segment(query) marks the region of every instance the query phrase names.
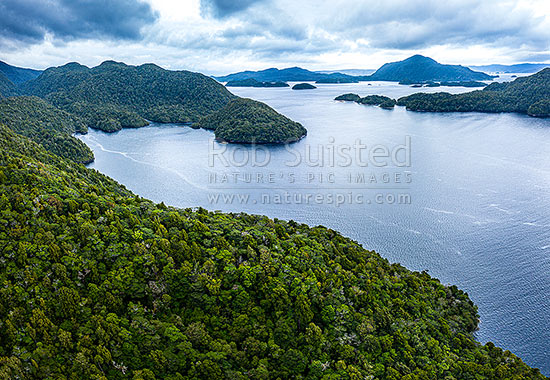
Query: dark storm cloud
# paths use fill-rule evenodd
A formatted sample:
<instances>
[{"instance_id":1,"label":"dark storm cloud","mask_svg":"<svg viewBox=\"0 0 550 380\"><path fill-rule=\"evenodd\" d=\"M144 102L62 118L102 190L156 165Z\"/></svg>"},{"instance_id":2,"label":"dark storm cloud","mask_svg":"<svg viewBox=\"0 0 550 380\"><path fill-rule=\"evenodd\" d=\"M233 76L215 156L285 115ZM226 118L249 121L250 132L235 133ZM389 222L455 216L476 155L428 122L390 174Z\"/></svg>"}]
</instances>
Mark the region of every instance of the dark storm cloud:
<instances>
[{"instance_id":1,"label":"dark storm cloud","mask_svg":"<svg viewBox=\"0 0 550 380\"><path fill-rule=\"evenodd\" d=\"M94 38L138 39L142 27L155 21L158 16L147 3L137 0L53 0L49 1L31 0L1 0L0 5L0 32L2 37L8 40L32 43L42 41L46 34L51 34L55 37L63 39Z\"/></svg>"},{"instance_id":2,"label":"dark storm cloud","mask_svg":"<svg viewBox=\"0 0 550 380\"><path fill-rule=\"evenodd\" d=\"M252 5L256 3L267 2L264 0L201 0L201 8L205 13L221 18L243 11L250 7Z\"/></svg>"}]
</instances>

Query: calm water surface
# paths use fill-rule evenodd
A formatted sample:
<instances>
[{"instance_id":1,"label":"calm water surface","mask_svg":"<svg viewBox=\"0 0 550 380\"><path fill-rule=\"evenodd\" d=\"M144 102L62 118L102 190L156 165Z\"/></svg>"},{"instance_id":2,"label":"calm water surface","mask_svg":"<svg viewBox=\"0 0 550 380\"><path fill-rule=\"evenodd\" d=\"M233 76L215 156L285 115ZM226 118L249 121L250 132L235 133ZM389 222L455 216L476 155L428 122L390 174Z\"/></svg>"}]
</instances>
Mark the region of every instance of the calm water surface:
<instances>
[{"instance_id":1,"label":"calm water surface","mask_svg":"<svg viewBox=\"0 0 550 380\"><path fill-rule=\"evenodd\" d=\"M550 375L550 194L550 121L509 114L444 114L407 112L402 106L392 110L332 101L341 93L382 94L396 98L419 90L394 84L373 82L347 85L320 85L317 90L293 91L288 88L231 88L235 94L262 101L308 128L308 136L291 147L305 159L308 145L313 159L321 147L352 145L359 139L369 147L380 144L392 148L410 140L410 166L362 167L356 159L350 166L340 167L326 162L314 168L304 159L297 167L288 167L297 155L282 147L269 147L270 163L260 168L249 162L243 166L224 167L218 156L210 163L211 149L242 162L254 148L213 143L211 132L173 125L159 125L107 134L93 130L80 138L93 149L96 159L90 166L112 177L143 197L179 207L201 206L212 210L241 211L334 228L394 262L399 262L411 269L426 270L446 284L455 284L467 291L479 308L481 323L477 338L483 342L490 341L519 355L530 365L541 368L543 373ZM327 198L351 195L341 204L328 203ZM324 198L320 201L304 202L307 194ZM450 88L445 91L458 92L468 89ZM402 149L398 160L404 161L405 153ZM442 89L421 89L434 92ZM402 181L395 181L396 173Z\"/></svg>"}]
</instances>

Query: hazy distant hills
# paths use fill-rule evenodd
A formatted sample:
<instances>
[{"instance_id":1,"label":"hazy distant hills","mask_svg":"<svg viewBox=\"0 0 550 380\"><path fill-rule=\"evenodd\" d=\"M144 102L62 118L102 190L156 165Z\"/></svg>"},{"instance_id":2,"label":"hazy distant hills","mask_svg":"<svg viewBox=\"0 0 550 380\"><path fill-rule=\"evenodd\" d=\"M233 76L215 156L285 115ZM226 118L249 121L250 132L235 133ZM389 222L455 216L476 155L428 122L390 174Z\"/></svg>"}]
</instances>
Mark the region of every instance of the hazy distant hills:
<instances>
[{"instance_id":1,"label":"hazy distant hills","mask_svg":"<svg viewBox=\"0 0 550 380\"><path fill-rule=\"evenodd\" d=\"M344 69L340 70L326 70L316 71L317 73L326 74L330 74L339 73L354 76L366 76L370 75L376 71L375 69Z\"/></svg>"},{"instance_id":2,"label":"hazy distant hills","mask_svg":"<svg viewBox=\"0 0 550 380\"><path fill-rule=\"evenodd\" d=\"M39 76L43 71L38 70L23 68L18 67L10 65L0 60L0 72L6 76L11 82L17 85L19 84L35 78Z\"/></svg>"},{"instance_id":3,"label":"hazy distant hills","mask_svg":"<svg viewBox=\"0 0 550 380\"><path fill-rule=\"evenodd\" d=\"M497 64L472 66L468 66L473 70L477 70L488 73L535 73L547 67L550 67L550 63L523 63L519 64L507 65Z\"/></svg>"},{"instance_id":4,"label":"hazy distant hills","mask_svg":"<svg viewBox=\"0 0 550 380\"><path fill-rule=\"evenodd\" d=\"M492 80L493 77L485 73L471 70L470 68L459 65L451 65L441 64L431 58L420 55L415 55L402 61L386 63L370 76L370 80L391 81L409 81L414 82L437 81L475 81Z\"/></svg>"},{"instance_id":5,"label":"hazy distant hills","mask_svg":"<svg viewBox=\"0 0 550 380\"><path fill-rule=\"evenodd\" d=\"M260 82L276 82L280 81L284 82L289 81L332 81L338 79L342 79L348 81L353 81L357 82L359 78L341 73L325 73L315 72L298 67L292 67L283 69L271 68L259 71L245 71L231 74L224 76L215 76L214 78L219 81L222 82L238 81L248 79L254 79Z\"/></svg>"},{"instance_id":6,"label":"hazy distant hills","mask_svg":"<svg viewBox=\"0 0 550 380\"><path fill-rule=\"evenodd\" d=\"M453 81L458 82L492 80L493 76L459 65L451 65L441 64L430 58L419 55L415 55L402 61L383 64L378 70L352 69L336 71L312 71L298 67L282 69L272 68L259 71L244 71L214 78L221 82L240 81L250 79L263 82L310 81L321 83L352 83L362 81L390 81L418 83L432 81Z\"/></svg>"}]
</instances>

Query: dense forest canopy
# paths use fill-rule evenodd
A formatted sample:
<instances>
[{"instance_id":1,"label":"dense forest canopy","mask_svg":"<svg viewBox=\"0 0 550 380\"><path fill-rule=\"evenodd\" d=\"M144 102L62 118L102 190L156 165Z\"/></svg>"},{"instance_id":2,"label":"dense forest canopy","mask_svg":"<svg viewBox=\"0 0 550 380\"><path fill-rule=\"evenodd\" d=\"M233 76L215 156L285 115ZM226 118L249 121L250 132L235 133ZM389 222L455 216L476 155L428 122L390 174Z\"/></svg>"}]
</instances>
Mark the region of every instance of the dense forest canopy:
<instances>
[{"instance_id":1,"label":"dense forest canopy","mask_svg":"<svg viewBox=\"0 0 550 380\"><path fill-rule=\"evenodd\" d=\"M446 93L437 93L433 94L419 93L403 97L398 100L398 104L405 106L410 110L419 111L444 112L512 112L525 113L531 116L548 117L550 113L548 106L550 102L550 68L546 68L534 75L516 78L513 82L493 83L481 90L453 95Z\"/></svg>"},{"instance_id":2,"label":"dense forest canopy","mask_svg":"<svg viewBox=\"0 0 550 380\"><path fill-rule=\"evenodd\" d=\"M265 104L254 100L243 98L239 98L233 100L219 111L207 117L203 118L197 126L203 128L213 130L217 139L229 142L242 143L284 143L297 141L307 134L306 129L299 123L295 122L280 114Z\"/></svg>"},{"instance_id":3,"label":"dense forest canopy","mask_svg":"<svg viewBox=\"0 0 550 380\"><path fill-rule=\"evenodd\" d=\"M87 128L84 122L77 117L52 106L45 101L37 97L20 96L7 98L0 101L0 123L8 126L16 132L30 138L43 146L47 150L60 156L82 163L92 162L94 157L89 147L81 141L71 135L75 133L87 133Z\"/></svg>"},{"instance_id":4,"label":"dense forest canopy","mask_svg":"<svg viewBox=\"0 0 550 380\"><path fill-rule=\"evenodd\" d=\"M478 323L476 308L466 294L453 286L447 287L425 273L411 272L325 227L313 227L256 216L176 209L141 199L102 174L47 152L42 147L0 125L0 351L0 379L286 379L463 379L545 379L539 372L525 365L519 358L490 344L480 345L471 337Z\"/></svg>"},{"instance_id":5,"label":"dense forest canopy","mask_svg":"<svg viewBox=\"0 0 550 380\"><path fill-rule=\"evenodd\" d=\"M16 85L12 82L1 72L0 73L0 99L6 97L18 95L19 91Z\"/></svg>"}]
</instances>

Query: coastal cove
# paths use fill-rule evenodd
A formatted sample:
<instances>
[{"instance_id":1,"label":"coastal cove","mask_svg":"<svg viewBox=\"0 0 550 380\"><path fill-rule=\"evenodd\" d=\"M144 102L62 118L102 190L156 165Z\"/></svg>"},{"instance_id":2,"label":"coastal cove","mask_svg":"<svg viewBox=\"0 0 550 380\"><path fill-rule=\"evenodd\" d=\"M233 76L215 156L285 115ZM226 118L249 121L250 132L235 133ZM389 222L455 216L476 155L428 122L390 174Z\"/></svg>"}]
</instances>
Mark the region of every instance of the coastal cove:
<instances>
[{"instance_id":1,"label":"coastal cove","mask_svg":"<svg viewBox=\"0 0 550 380\"><path fill-rule=\"evenodd\" d=\"M302 164L290 167L293 156L284 146L269 147L270 162L264 166L223 166L220 160L210 162L212 150L224 150L238 159L254 147L216 143L212 132L171 124L157 124L137 129L127 129L111 134L96 130L77 136L93 150L96 160L89 166L113 178L141 196L178 207L202 207L212 210L244 212L329 227L380 253L384 257L414 270L426 270L446 284L453 284L466 291L479 308L481 323L476 337L482 342L490 341L517 354L528 364L550 375L550 360L546 352L550 321L550 215L550 121L514 114L455 114L410 112L401 106L389 111L378 107L332 101L339 94L384 95L396 99L419 90L389 82L363 82L358 84L320 85L313 91L293 91L289 88L231 88L236 95L261 101L308 129L308 136L290 146L298 152L306 152L307 147L352 145L359 139L367 145L382 145L392 148L406 143L407 135L411 142L411 166L361 167L355 162L346 168ZM466 92L469 88L422 88L428 92ZM327 203L328 195L350 194L341 204ZM321 195L322 203L305 203L305 194ZM389 201L388 194L396 199L405 194L410 195L410 204ZM233 193L244 196L226 202ZM286 192L291 193L290 204L285 201ZM377 203L377 194L382 194L383 203ZM236 182L230 179L236 173L240 176ZM229 181L218 180L225 173ZM244 181L245 175L257 180ZM363 204L356 196L362 194Z\"/></svg>"}]
</instances>

